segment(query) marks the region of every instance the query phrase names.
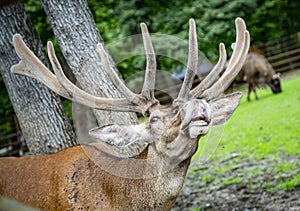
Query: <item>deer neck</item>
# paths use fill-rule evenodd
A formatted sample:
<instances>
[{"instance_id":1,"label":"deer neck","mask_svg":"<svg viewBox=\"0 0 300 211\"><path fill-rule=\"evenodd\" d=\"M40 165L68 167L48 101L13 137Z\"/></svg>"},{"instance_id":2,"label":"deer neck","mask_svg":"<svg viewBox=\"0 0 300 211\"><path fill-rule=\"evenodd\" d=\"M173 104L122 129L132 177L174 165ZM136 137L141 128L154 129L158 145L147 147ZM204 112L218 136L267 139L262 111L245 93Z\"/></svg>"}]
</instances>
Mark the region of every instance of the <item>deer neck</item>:
<instances>
[{"instance_id":1,"label":"deer neck","mask_svg":"<svg viewBox=\"0 0 300 211\"><path fill-rule=\"evenodd\" d=\"M187 156L185 160L178 162L176 166L174 161L170 162L165 156L159 155L156 153L154 148L150 145L142 154L135 158L127 159L118 159L105 155L96 149L92 148L95 153L99 155L99 159L104 159L100 163L111 165L112 169L105 169L105 166L90 165L95 170L91 169L87 172L98 172L97 174L101 175L102 179L97 182L105 183L109 190L114 190L115 193L120 192L121 197L128 198L126 188L132 189L136 189L138 195L143 194L147 195L147 200L136 204L138 210L142 210L140 206L151 207L156 209L154 210L169 210L179 194L182 188L188 167L192 156ZM109 184L102 180L104 178L108 178L108 180L114 180L114 182ZM137 197L133 194L133 198L139 202L139 200L143 200L143 197ZM127 207L126 201L124 198L124 204L120 204L120 206ZM168 155L166 157L172 157L176 155ZM109 172L109 170L117 170L114 172ZM172 165L172 169L171 167L167 165ZM119 179L112 179L116 177ZM125 187L125 190L121 189ZM115 200L121 200L116 198Z\"/></svg>"},{"instance_id":2,"label":"deer neck","mask_svg":"<svg viewBox=\"0 0 300 211\"><path fill-rule=\"evenodd\" d=\"M164 175L171 175L175 178L183 178L182 183L186 173L192 156L197 149L198 145L198 139L191 139L181 134L179 134L174 141L166 143L162 145L161 142L155 143L150 144L140 155L134 158L126 159L119 159L108 155L102 152L93 146L94 147L89 147L84 150L91 159L99 167L105 171L114 175L126 178L137 179L146 179L153 178L164 177Z\"/></svg>"},{"instance_id":3,"label":"deer neck","mask_svg":"<svg viewBox=\"0 0 300 211\"><path fill-rule=\"evenodd\" d=\"M174 172L174 174L178 173L180 175L185 174L187 169L189 165L189 162L184 162L187 160L191 161L191 158L196 151L198 147L198 143L197 139L191 139L181 134L179 134L174 141L162 143L163 142L155 143L150 145L148 150L147 161L149 166L153 166L153 169L156 169L158 174L160 175L164 174L168 172ZM182 165L186 165L186 168L182 168Z\"/></svg>"}]
</instances>

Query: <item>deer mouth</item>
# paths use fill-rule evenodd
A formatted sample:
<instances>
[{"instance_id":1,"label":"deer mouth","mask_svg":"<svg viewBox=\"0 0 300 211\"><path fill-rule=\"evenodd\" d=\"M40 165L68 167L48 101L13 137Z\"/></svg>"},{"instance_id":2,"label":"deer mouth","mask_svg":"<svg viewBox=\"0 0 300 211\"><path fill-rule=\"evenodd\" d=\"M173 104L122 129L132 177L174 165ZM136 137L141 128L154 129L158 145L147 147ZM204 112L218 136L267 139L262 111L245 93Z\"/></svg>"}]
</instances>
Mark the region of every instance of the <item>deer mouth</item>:
<instances>
[{"instance_id":1,"label":"deer mouth","mask_svg":"<svg viewBox=\"0 0 300 211\"><path fill-rule=\"evenodd\" d=\"M203 136L207 134L209 129L208 122L202 120L199 120L195 121L191 121L188 127L189 135L192 138L196 138L200 136Z\"/></svg>"},{"instance_id":2,"label":"deer mouth","mask_svg":"<svg viewBox=\"0 0 300 211\"><path fill-rule=\"evenodd\" d=\"M200 115L191 119L191 120L182 130L185 135L190 137L191 138L195 138L199 136L206 135L209 129L209 122L207 118L204 116Z\"/></svg>"},{"instance_id":3,"label":"deer mouth","mask_svg":"<svg viewBox=\"0 0 300 211\"><path fill-rule=\"evenodd\" d=\"M209 124L209 123L208 119L204 116L200 115L201 116L198 116L192 119L190 123L191 126L208 126Z\"/></svg>"},{"instance_id":4,"label":"deer mouth","mask_svg":"<svg viewBox=\"0 0 300 211\"><path fill-rule=\"evenodd\" d=\"M208 126L208 123L206 121L200 120L193 120L192 122L191 120L190 126L202 126L200 127Z\"/></svg>"}]
</instances>

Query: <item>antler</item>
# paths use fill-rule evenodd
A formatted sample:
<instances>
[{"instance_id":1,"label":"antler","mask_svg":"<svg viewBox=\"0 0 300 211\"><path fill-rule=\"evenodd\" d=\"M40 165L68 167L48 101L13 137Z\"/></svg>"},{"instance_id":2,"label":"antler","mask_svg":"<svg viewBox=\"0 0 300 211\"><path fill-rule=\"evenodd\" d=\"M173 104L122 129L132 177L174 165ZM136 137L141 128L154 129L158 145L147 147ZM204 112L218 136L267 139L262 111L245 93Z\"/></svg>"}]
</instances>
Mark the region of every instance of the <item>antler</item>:
<instances>
[{"instance_id":1,"label":"antler","mask_svg":"<svg viewBox=\"0 0 300 211\"><path fill-rule=\"evenodd\" d=\"M143 38L144 47L147 60L146 71L145 77L144 78L144 82L142 90L142 95L151 101L155 99L154 94L155 82L156 68L156 59L153 47L146 24L142 23L141 22L141 27Z\"/></svg>"},{"instance_id":2,"label":"antler","mask_svg":"<svg viewBox=\"0 0 300 211\"><path fill-rule=\"evenodd\" d=\"M189 96L189 92L192 86L193 80L198 64L198 47L197 40L196 27L194 19L190 19L189 24L189 46L188 61L186 73L183 83L177 98L175 101L187 101Z\"/></svg>"},{"instance_id":3,"label":"antler","mask_svg":"<svg viewBox=\"0 0 300 211\"><path fill-rule=\"evenodd\" d=\"M217 79L219 74L224 68L226 60L226 55L225 48L224 44L220 43L220 57L218 63L208 76L196 87L189 93L192 98L202 98L208 101L212 100L218 97L232 82L239 72L243 65L247 56L250 44L250 35L246 28L245 22L241 18L237 18L235 22L236 24L236 35L237 33L236 42L236 46L229 62L228 66L223 74L219 80L215 83L214 83Z\"/></svg>"},{"instance_id":4,"label":"antler","mask_svg":"<svg viewBox=\"0 0 300 211\"><path fill-rule=\"evenodd\" d=\"M94 108L103 110L126 111L130 111L142 113L143 115L147 115L148 111L153 105L158 103L154 96L155 77L156 67L155 55L148 30L145 24L142 23L141 25L147 61L143 89L141 94L136 94L130 91L116 73L111 67L109 62L109 58L104 49L103 45L99 43L97 47L104 69L114 84L125 97L123 98L103 98L94 96L77 87L66 77L56 56L55 53L52 42L47 42L48 52L48 56L55 74L55 75L42 63L26 45L19 34L15 34L13 37L14 46L17 53L21 60L18 64L12 66L11 71L19 74L28 76L36 79L44 84L53 91L62 96L75 102Z\"/></svg>"},{"instance_id":5,"label":"antler","mask_svg":"<svg viewBox=\"0 0 300 211\"><path fill-rule=\"evenodd\" d=\"M227 58L225 46L223 43L220 43L219 48L219 55L220 53L219 59L217 63L207 76L205 77L201 83L201 85L196 86L190 93L193 97L195 94L196 93L201 93L207 89L211 86L218 80L219 76L219 75L225 67Z\"/></svg>"},{"instance_id":6,"label":"antler","mask_svg":"<svg viewBox=\"0 0 300 211\"><path fill-rule=\"evenodd\" d=\"M38 59L26 45L19 34L14 34L13 41L16 51L21 60L19 63L11 68L12 72L31 77L37 79L58 94L66 98L89 107L103 110L126 111L141 112L144 116L148 116L150 111L153 106L159 103L154 94L156 67L156 62L155 55L150 36L146 25L142 22L141 27L146 57L147 59L144 82L141 94L136 94L129 90L111 66L109 61L110 57L106 52L103 45L100 42L97 47L104 69L114 85L125 96L122 98L104 98L94 96L78 88L66 77L56 56L52 42L48 42L48 55L54 71L55 75ZM223 70L226 62L226 53L224 43L219 45L220 57L218 63L207 77L195 88L191 90L194 75L198 65L198 51L196 29L195 21L192 18L189 22L190 27L189 34L189 47L187 71L183 84L180 90L179 94L174 103L181 103L193 98L202 98L208 101L215 99L227 88L238 73L243 65L247 55L250 43L250 36L247 30L244 22L240 17L235 20L237 33L235 49L226 70L219 80L217 80L221 71Z\"/></svg>"}]
</instances>

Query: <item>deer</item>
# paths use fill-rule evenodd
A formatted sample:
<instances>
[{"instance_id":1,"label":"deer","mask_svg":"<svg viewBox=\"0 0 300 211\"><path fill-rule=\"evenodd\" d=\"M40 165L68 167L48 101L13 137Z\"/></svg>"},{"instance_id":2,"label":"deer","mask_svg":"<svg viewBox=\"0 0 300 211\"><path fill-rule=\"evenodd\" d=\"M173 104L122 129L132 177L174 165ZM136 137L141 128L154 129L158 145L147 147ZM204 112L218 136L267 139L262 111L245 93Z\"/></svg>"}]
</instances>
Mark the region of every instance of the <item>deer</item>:
<instances>
[{"instance_id":1,"label":"deer","mask_svg":"<svg viewBox=\"0 0 300 211\"><path fill-rule=\"evenodd\" d=\"M244 65L241 70L239 74L242 81L246 81L248 84L248 91L247 100L250 101L250 95L252 91L255 95L255 99L258 100L259 98L256 91L256 88L262 87L269 86L274 94L277 94L282 92L280 79L280 74L275 72L275 71L270 63L265 56L252 52L254 53L249 53L247 57Z\"/></svg>"},{"instance_id":2,"label":"deer","mask_svg":"<svg viewBox=\"0 0 300 211\"><path fill-rule=\"evenodd\" d=\"M123 125L113 124L91 129L88 134L95 138L96 142L72 147L53 154L42 156L26 156L18 158L0 158L0 194L17 200L27 205L44 210L170 210L181 190L193 155L197 150L200 138L207 134L210 128L224 124L232 115L238 106L242 96L241 91L224 96L223 91L228 87L240 70L246 58L250 43L250 35L242 18L237 18L235 22L236 28L236 47L226 70L222 76L218 77L226 62L226 52L224 43L219 44L219 60L211 73L195 88L191 89L198 62L198 49L195 20L189 19L189 45L186 76L177 97L168 105L161 105L154 95L155 83L156 62L154 50L146 24L141 23L141 28L146 58L146 64L144 80L142 91L137 94L128 89L116 72L109 66L109 58L102 44L97 45L99 55L106 72L124 97L120 98L106 98L94 96L77 87L66 77L58 60L51 42L47 43L49 57L54 73L47 69L43 64L26 45L19 34L13 35L13 42L16 52L20 58L20 62L11 68L11 72L34 78L41 82L61 96L94 109L122 112L135 112L147 117L147 121L134 125Z\"/></svg>"}]
</instances>

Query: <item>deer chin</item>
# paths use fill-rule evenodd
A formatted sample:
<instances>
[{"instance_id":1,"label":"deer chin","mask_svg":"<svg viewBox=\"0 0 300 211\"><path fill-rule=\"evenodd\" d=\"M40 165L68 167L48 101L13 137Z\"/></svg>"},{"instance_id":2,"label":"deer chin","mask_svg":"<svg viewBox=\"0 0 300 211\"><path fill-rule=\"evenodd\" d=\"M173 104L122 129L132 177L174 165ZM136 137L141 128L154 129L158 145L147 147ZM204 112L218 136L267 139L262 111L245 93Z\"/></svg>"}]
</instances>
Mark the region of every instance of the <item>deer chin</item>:
<instances>
[{"instance_id":1,"label":"deer chin","mask_svg":"<svg viewBox=\"0 0 300 211\"><path fill-rule=\"evenodd\" d=\"M197 138L199 136L203 136L207 134L209 129L209 123L203 120L192 120L191 122L181 129L181 133L190 138Z\"/></svg>"},{"instance_id":2,"label":"deer chin","mask_svg":"<svg viewBox=\"0 0 300 211\"><path fill-rule=\"evenodd\" d=\"M188 127L189 127L189 136L192 138L197 138L198 136L202 136L207 134L209 129L208 123L205 121L201 120L199 121L191 121Z\"/></svg>"}]
</instances>

